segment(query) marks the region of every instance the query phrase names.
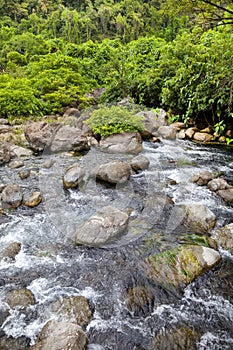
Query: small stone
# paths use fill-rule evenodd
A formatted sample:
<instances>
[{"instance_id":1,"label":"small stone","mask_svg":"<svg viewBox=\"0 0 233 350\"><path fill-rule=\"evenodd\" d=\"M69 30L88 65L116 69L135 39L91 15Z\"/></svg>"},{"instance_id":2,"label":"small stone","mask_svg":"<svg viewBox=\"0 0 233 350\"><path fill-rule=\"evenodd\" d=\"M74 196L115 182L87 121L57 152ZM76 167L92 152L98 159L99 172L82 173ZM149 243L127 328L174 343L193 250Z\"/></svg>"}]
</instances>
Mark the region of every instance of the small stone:
<instances>
[{"instance_id":1,"label":"small stone","mask_svg":"<svg viewBox=\"0 0 233 350\"><path fill-rule=\"evenodd\" d=\"M14 242L8 245L0 254L0 259L6 258L9 259L14 259L16 255L20 252L21 248L21 243L17 242Z\"/></svg>"},{"instance_id":2,"label":"small stone","mask_svg":"<svg viewBox=\"0 0 233 350\"><path fill-rule=\"evenodd\" d=\"M193 137L194 140L202 142L208 142L212 141L213 137L213 135L207 133L197 132L196 132Z\"/></svg>"},{"instance_id":3,"label":"small stone","mask_svg":"<svg viewBox=\"0 0 233 350\"><path fill-rule=\"evenodd\" d=\"M30 177L30 172L31 174L30 170L22 170L24 171L19 171L18 174L19 176L22 180L27 178Z\"/></svg>"},{"instance_id":4,"label":"small stone","mask_svg":"<svg viewBox=\"0 0 233 350\"><path fill-rule=\"evenodd\" d=\"M138 155L140 156L135 157L131 160L130 164L133 170L137 172L138 171L144 170L148 168L150 163L149 159L146 157L142 155Z\"/></svg>"},{"instance_id":5,"label":"small stone","mask_svg":"<svg viewBox=\"0 0 233 350\"><path fill-rule=\"evenodd\" d=\"M179 131L178 135L178 139L185 139L186 138L186 134L184 129L183 129Z\"/></svg>"},{"instance_id":6,"label":"small stone","mask_svg":"<svg viewBox=\"0 0 233 350\"><path fill-rule=\"evenodd\" d=\"M197 129L194 127L190 127L192 128L188 128L185 132L185 134L188 138L192 139Z\"/></svg>"},{"instance_id":7,"label":"small stone","mask_svg":"<svg viewBox=\"0 0 233 350\"><path fill-rule=\"evenodd\" d=\"M20 185L14 184L12 185L10 185L6 186L2 192L2 208L5 209L18 208L21 204L23 199L23 195L19 186Z\"/></svg>"},{"instance_id":8,"label":"small stone","mask_svg":"<svg viewBox=\"0 0 233 350\"><path fill-rule=\"evenodd\" d=\"M65 188L74 188L79 186L83 183L85 175L85 169L78 164L75 164L69 168L64 175L63 180L63 184Z\"/></svg>"},{"instance_id":9,"label":"small stone","mask_svg":"<svg viewBox=\"0 0 233 350\"><path fill-rule=\"evenodd\" d=\"M33 305L36 303L35 298L33 294L29 289L23 288L24 289L13 290L7 293L7 295L5 299L5 301L10 307L11 308L20 307L22 308L30 306L28 305Z\"/></svg>"},{"instance_id":10,"label":"small stone","mask_svg":"<svg viewBox=\"0 0 233 350\"><path fill-rule=\"evenodd\" d=\"M34 192L31 196L26 199L25 200L24 205L30 207L34 207L40 204L42 200L42 197L40 192Z\"/></svg>"},{"instance_id":11,"label":"small stone","mask_svg":"<svg viewBox=\"0 0 233 350\"><path fill-rule=\"evenodd\" d=\"M24 162L20 160L14 160L16 161L12 161L8 164L9 168L14 169L16 169L24 166Z\"/></svg>"}]
</instances>

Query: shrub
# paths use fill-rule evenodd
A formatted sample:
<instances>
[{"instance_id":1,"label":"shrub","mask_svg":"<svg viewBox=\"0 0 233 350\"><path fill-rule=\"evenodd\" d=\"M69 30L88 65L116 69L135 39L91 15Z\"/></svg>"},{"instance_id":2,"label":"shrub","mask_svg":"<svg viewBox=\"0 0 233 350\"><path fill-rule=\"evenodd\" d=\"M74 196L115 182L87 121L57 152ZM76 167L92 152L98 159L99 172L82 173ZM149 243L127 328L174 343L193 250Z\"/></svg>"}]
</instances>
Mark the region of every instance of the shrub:
<instances>
[{"instance_id":1,"label":"shrub","mask_svg":"<svg viewBox=\"0 0 233 350\"><path fill-rule=\"evenodd\" d=\"M118 106L114 106L108 107L104 106L94 111L86 122L92 129L94 133L103 136L101 137L106 137L113 134L127 132L132 132L141 131L145 128L142 122L143 118L141 115L135 115L135 110L129 110L125 107Z\"/></svg>"}]
</instances>

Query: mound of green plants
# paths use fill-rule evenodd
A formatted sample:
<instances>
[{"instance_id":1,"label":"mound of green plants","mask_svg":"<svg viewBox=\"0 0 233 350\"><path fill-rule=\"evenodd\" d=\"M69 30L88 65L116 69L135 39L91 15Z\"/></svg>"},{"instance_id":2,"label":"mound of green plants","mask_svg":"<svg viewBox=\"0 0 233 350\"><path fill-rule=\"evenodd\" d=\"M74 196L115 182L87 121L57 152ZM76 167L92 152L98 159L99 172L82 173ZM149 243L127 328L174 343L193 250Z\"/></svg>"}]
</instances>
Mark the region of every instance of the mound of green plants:
<instances>
[{"instance_id":1,"label":"mound of green plants","mask_svg":"<svg viewBox=\"0 0 233 350\"><path fill-rule=\"evenodd\" d=\"M104 137L114 134L126 132L133 132L140 131L144 130L143 119L142 115L135 115L135 110L129 110L125 107L121 106L114 106L114 105L110 107L104 106L94 111L93 111L90 117L86 122L92 129L95 134Z\"/></svg>"}]
</instances>

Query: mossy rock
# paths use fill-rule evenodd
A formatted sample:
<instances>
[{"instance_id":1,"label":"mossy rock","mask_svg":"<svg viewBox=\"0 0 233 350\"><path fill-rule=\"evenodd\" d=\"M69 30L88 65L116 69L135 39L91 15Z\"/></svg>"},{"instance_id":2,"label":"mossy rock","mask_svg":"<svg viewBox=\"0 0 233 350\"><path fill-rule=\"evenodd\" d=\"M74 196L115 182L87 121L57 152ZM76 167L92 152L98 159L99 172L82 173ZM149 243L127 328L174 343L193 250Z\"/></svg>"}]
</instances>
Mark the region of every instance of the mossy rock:
<instances>
[{"instance_id":1,"label":"mossy rock","mask_svg":"<svg viewBox=\"0 0 233 350\"><path fill-rule=\"evenodd\" d=\"M204 272L212 267L219 262L221 258L218 252L210 248L202 246L192 245L181 245L161 253L155 255L151 255L146 259L147 267L147 273L150 279L168 289L183 288Z\"/></svg>"}]
</instances>

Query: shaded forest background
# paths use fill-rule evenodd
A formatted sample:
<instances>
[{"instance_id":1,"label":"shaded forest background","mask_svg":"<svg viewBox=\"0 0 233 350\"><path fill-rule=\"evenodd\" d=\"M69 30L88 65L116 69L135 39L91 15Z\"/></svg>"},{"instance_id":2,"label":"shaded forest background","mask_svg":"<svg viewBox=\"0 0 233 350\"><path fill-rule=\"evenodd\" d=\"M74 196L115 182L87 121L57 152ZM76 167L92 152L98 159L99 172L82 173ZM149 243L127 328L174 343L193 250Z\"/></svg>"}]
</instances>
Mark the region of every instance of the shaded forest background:
<instances>
[{"instance_id":1,"label":"shaded forest background","mask_svg":"<svg viewBox=\"0 0 233 350\"><path fill-rule=\"evenodd\" d=\"M233 119L232 101L233 93L233 1L210 1L132 0L60 0L56 1L50 0L0 0L0 116L10 121L22 118L30 118L47 114L62 113L65 107L71 106L83 109L93 104L93 99L87 94L98 88L106 88L105 93L101 96L102 102L115 102L129 95L137 103L151 108L162 107L169 111L170 115L185 121L189 119L203 121L211 125L232 125Z\"/></svg>"}]
</instances>

